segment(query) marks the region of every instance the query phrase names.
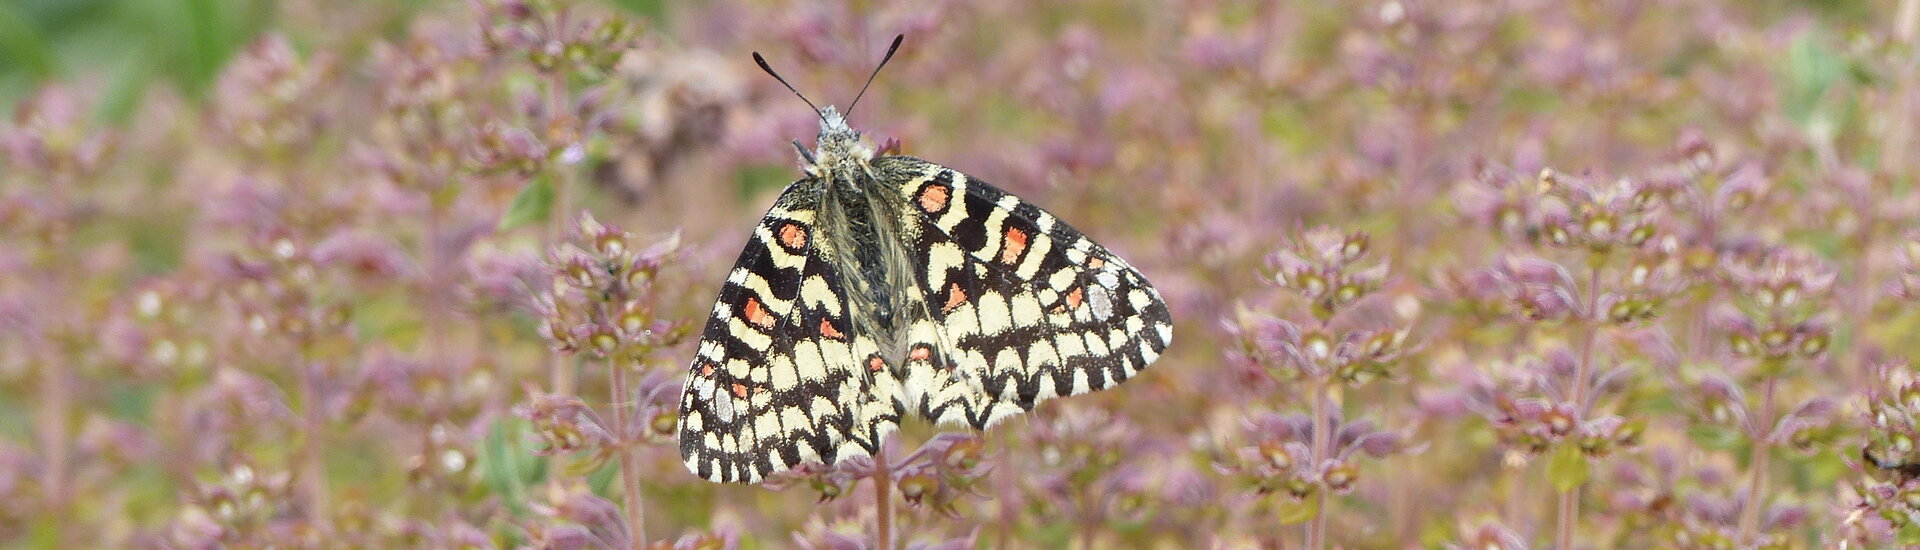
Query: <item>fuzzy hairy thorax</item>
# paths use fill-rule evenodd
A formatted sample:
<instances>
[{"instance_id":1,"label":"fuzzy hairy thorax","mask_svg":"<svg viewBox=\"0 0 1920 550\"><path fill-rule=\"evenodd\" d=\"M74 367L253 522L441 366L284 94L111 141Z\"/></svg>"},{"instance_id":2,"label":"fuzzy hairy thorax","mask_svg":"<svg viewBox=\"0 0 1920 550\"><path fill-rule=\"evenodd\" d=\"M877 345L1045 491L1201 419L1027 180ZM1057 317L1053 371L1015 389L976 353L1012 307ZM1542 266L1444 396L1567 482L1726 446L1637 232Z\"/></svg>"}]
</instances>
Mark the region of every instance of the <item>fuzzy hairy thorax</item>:
<instances>
[{"instance_id":1,"label":"fuzzy hairy thorax","mask_svg":"<svg viewBox=\"0 0 1920 550\"><path fill-rule=\"evenodd\" d=\"M842 266L858 266L841 273L849 293L849 313L856 334L874 339L893 365L906 351L899 345L910 322L928 313L925 305L911 298L918 294L904 291L913 288L911 256L901 243L910 242L918 227L910 223L913 213L903 208L904 200L894 188L902 182L892 181L893 174L876 173L871 163L877 150L857 131L852 129L832 105L821 111L822 123L812 158L802 158L806 174L819 193L816 246Z\"/></svg>"}]
</instances>

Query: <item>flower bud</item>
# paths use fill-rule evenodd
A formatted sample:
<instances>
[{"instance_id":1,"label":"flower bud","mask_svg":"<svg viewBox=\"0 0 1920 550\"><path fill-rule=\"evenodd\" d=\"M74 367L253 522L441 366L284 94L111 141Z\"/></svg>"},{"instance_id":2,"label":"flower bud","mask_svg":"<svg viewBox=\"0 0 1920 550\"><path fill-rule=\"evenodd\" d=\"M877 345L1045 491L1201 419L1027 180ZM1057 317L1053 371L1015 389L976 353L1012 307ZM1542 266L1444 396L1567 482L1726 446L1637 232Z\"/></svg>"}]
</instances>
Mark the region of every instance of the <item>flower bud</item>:
<instances>
[{"instance_id":1,"label":"flower bud","mask_svg":"<svg viewBox=\"0 0 1920 550\"><path fill-rule=\"evenodd\" d=\"M671 410L663 410L653 416L649 423L650 429L655 436L662 437L671 437L677 432L679 420L679 415L677 411Z\"/></svg>"},{"instance_id":2,"label":"flower bud","mask_svg":"<svg viewBox=\"0 0 1920 550\"><path fill-rule=\"evenodd\" d=\"M1261 444L1259 449L1261 457L1265 459L1268 465L1278 471L1285 472L1291 470L1295 461L1291 455L1280 442L1269 441Z\"/></svg>"},{"instance_id":3,"label":"flower bud","mask_svg":"<svg viewBox=\"0 0 1920 550\"><path fill-rule=\"evenodd\" d=\"M811 480L811 485L814 490L821 495L818 502L828 502L836 499L844 494L844 488L840 485L817 477Z\"/></svg>"},{"instance_id":4,"label":"flower bud","mask_svg":"<svg viewBox=\"0 0 1920 550\"><path fill-rule=\"evenodd\" d=\"M588 340L594 349L602 353L610 353L620 345L620 339L612 329L603 325L591 325Z\"/></svg>"},{"instance_id":5,"label":"flower bud","mask_svg":"<svg viewBox=\"0 0 1920 550\"><path fill-rule=\"evenodd\" d=\"M916 473L905 476L897 482L899 490L905 500L911 504L918 505L929 495L937 492L939 488L939 483L932 475L925 473Z\"/></svg>"},{"instance_id":6,"label":"flower bud","mask_svg":"<svg viewBox=\"0 0 1920 550\"><path fill-rule=\"evenodd\" d=\"M1356 261L1367 253L1369 246L1370 237L1365 233L1355 233L1347 238L1343 243L1340 250L1341 259L1348 262Z\"/></svg>"},{"instance_id":7,"label":"flower bud","mask_svg":"<svg viewBox=\"0 0 1920 550\"><path fill-rule=\"evenodd\" d=\"M1576 422L1571 415L1556 407L1543 413L1540 422L1547 427L1550 433L1556 436L1564 436L1572 431L1575 426Z\"/></svg>"},{"instance_id":8,"label":"flower bud","mask_svg":"<svg viewBox=\"0 0 1920 550\"><path fill-rule=\"evenodd\" d=\"M1344 492L1350 489L1359 476L1358 466L1350 463L1341 462L1328 467L1322 475L1322 479L1329 488L1337 492Z\"/></svg>"},{"instance_id":9,"label":"flower bud","mask_svg":"<svg viewBox=\"0 0 1920 550\"><path fill-rule=\"evenodd\" d=\"M961 470L972 470L978 466L984 444L982 440L975 436L955 442L946 449L942 462L946 467Z\"/></svg>"},{"instance_id":10,"label":"flower bud","mask_svg":"<svg viewBox=\"0 0 1920 550\"><path fill-rule=\"evenodd\" d=\"M1819 356L1826 350L1829 338L1828 334L1824 332L1820 332L1805 337L1802 341L1799 350L1800 354L1804 357L1810 358Z\"/></svg>"},{"instance_id":11,"label":"flower bud","mask_svg":"<svg viewBox=\"0 0 1920 550\"><path fill-rule=\"evenodd\" d=\"M1289 475L1283 484L1283 488L1292 496L1296 498L1303 499L1311 496L1318 491L1319 484L1310 478L1294 475Z\"/></svg>"}]
</instances>

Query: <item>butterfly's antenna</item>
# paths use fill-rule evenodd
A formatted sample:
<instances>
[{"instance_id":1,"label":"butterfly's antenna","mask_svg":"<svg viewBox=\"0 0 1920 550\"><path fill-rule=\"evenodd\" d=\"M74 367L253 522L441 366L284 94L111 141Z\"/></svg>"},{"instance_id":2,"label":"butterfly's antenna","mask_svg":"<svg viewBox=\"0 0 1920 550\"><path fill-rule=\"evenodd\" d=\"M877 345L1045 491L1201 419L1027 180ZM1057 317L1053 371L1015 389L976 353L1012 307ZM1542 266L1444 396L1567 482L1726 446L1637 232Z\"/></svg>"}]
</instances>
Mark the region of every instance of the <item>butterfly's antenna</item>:
<instances>
[{"instance_id":1,"label":"butterfly's antenna","mask_svg":"<svg viewBox=\"0 0 1920 550\"><path fill-rule=\"evenodd\" d=\"M882 61L878 64L862 89L847 109L847 116L849 117L860 99L871 84L878 73L893 56L901 45L904 38L904 33L896 36Z\"/></svg>"},{"instance_id":2,"label":"butterfly's antenna","mask_svg":"<svg viewBox=\"0 0 1920 550\"><path fill-rule=\"evenodd\" d=\"M754 59L760 68L775 79L810 106L825 123L826 118L819 108L798 91L773 70L761 55L757 51L752 54Z\"/></svg>"}]
</instances>

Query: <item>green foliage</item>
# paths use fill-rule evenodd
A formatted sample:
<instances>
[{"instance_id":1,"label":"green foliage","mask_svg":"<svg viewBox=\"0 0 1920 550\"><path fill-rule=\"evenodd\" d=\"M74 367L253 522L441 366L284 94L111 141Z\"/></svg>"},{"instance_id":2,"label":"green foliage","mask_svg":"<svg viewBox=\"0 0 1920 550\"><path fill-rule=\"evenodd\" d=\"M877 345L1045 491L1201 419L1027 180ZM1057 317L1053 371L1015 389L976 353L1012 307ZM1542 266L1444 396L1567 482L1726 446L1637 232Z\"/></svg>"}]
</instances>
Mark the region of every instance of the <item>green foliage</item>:
<instances>
[{"instance_id":1,"label":"green foliage","mask_svg":"<svg viewBox=\"0 0 1920 550\"><path fill-rule=\"evenodd\" d=\"M530 513L526 503L533 501L528 489L546 479L548 458L531 456L531 449L522 443L529 425L523 420L513 417L501 417L490 426L476 466L480 468L485 485L491 494L497 496L517 516L525 516Z\"/></svg>"},{"instance_id":2,"label":"green foliage","mask_svg":"<svg viewBox=\"0 0 1920 550\"><path fill-rule=\"evenodd\" d=\"M1848 70L1844 59L1826 49L1817 33L1804 33L1795 38L1782 61L1782 107L1788 117L1808 132L1823 136L1831 133L1833 121L1821 106L1829 91Z\"/></svg>"},{"instance_id":3,"label":"green foliage","mask_svg":"<svg viewBox=\"0 0 1920 550\"><path fill-rule=\"evenodd\" d=\"M776 191L782 189L793 180L792 171L789 166L768 164L743 167L738 173L736 178L739 195L743 201L749 200L763 193Z\"/></svg>"},{"instance_id":4,"label":"green foliage","mask_svg":"<svg viewBox=\"0 0 1920 550\"><path fill-rule=\"evenodd\" d=\"M110 74L98 113L109 121L124 122L133 112L144 90L158 78L193 98L204 98L223 66L267 26L277 8L273 0L24 0L0 5L0 102L10 103L37 83L55 77L72 78L88 72Z\"/></svg>"},{"instance_id":5,"label":"green foliage","mask_svg":"<svg viewBox=\"0 0 1920 550\"><path fill-rule=\"evenodd\" d=\"M670 3L666 0L607 0L614 4L640 17L651 20L662 20L667 14Z\"/></svg>"},{"instance_id":6,"label":"green foliage","mask_svg":"<svg viewBox=\"0 0 1920 550\"><path fill-rule=\"evenodd\" d=\"M1745 444L1744 436L1739 430L1718 424L1698 423L1687 426L1686 432L1690 440L1701 447L1714 450L1729 451L1736 451L1744 448Z\"/></svg>"},{"instance_id":7,"label":"green foliage","mask_svg":"<svg viewBox=\"0 0 1920 550\"><path fill-rule=\"evenodd\" d=\"M55 63L45 37L33 22L29 20L21 5L0 3L0 77L17 71L35 79L49 76L55 72Z\"/></svg>"},{"instance_id":8,"label":"green foliage","mask_svg":"<svg viewBox=\"0 0 1920 550\"><path fill-rule=\"evenodd\" d=\"M1320 514L1320 499L1311 498L1295 499L1284 497L1275 497L1283 500L1277 504L1278 510L1276 516L1278 522L1283 525L1293 525L1303 523L1314 518Z\"/></svg>"},{"instance_id":9,"label":"green foliage","mask_svg":"<svg viewBox=\"0 0 1920 550\"><path fill-rule=\"evenodd\" d=\"M1591 476L1591 465L1585 456L1576 445L1561 445L1556 449L1547 466L1547 475L1556 491L1563 492L1573 490L1586 482Z\"/></svg>"},{"instance_id":10,"label":"green foliage","mask_svg":"<svg viewBox=\"0 0 1920 550\"><path fill-rule=\"evenodd\" d=\"M551 176L544 173L536 176L521 189L510 204L506 212L499 221L498 228L504 231L531 224L543 223L549 219L552 213L556 192Z\"/></svg>"}]
</instances>

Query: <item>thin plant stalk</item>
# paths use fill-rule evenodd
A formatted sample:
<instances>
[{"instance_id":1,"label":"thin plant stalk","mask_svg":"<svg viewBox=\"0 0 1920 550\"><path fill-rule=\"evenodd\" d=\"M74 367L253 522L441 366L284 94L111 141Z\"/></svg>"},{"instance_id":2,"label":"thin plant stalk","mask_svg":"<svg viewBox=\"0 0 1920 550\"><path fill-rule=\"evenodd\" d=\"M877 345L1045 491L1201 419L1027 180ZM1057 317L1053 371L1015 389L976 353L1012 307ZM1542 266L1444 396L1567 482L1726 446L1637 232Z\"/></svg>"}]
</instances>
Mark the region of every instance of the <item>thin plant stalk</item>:
<instances>
[{"instance_id":1,"label":"thin plant stalk","mask_svg":"<svg viewBox=\"0 0 1920 550\"><path fill-rule=\"evenodd\" d=\"M1762 405L1757 416L1762 420L1752 425L1754 444L1749 464L1747 497L1742 507L1738 525L1738 540L1744 544L1758 537L1761 512L1765 507L1764 497L1770 460L1771 443L1768 432L1774 422L1773 413L1778 375L1769 375L1765 384Z\"/></svg>"},{"instance_id":2,"label":"thin plant stalk","mask_svg":"<svg viewBox=\"0 0 1920 550\"><path fill-rule=\"evenodd\" d=\"M54 318L44 318L30 337L35 339L34 346L40 353L41 376L39 380L40 408L37 428L46 470L42 480L46 505L50 511L64 510L70 501L68 485L72 432L71 422L76 408L74 401L75 370L61 356L62 340L56 337ZM53 267L66 259L63 254L50 254L52 261L43 265L33 275L38 278L41 300L52 299L44 304L60 303L69 291L68 280ZM53 204L70 205L65 189L75 181L64 179L48 187ZM39 310L50 315L65 308L43 306ZM61 529L54 540L64 540L69 533Z\"/></svg>"},{"instance_id":3,"label":"thin plant stalk","mask_svg":"<svg viewBox=\"0 0 1920 550\"><path fill-rule=\"evenodd\" d=\"M1323 373L1313 386L1314 402L1311 412L1312 418L1312 456L1316 466L1324 462L1330 445L1328 432L1329 402L1328 396L1330 384ZM1314 516L1307 526L1304 547L1310 550L1326 548L1327 488L1323 487L1315 493L1316 507Z\"/></svg>"},{"instance_id":4,"label":"thin plant stalk","mask_svg":"<svg viewBox=\"0 0 1920 550\"><path fill-rule=\"evenodd\" d=\"M310 337L302 336L299 353L299 385L304 435L300 449L301 487L302 499L310 517L316 525L321 524L328 508L328 501L322 439L325 423L318 368L318 364L309 358L311 352Z\"/></svg>"},{"instance_id":5,"label":"thin plant stalk","mask_svg":"<svg viewBox=\"0 0 1920 550\"><path fill-rule=\"evenodd\" d=\"M632 549L637 550L645 547L648 540L645 535L643 501L641 491L639 468L630 445L626 438L627 432L626 422L634 405L626 389L626 369L610 356L606 363L611 375L611 399L614 405L612 421L619 464L624 490L623 503Z\"/></svg>"},{"instance_id":6,"label":"thin plant stalk","mask_svg":"<svg viewBox=\"0 0 1920 550\"><path fill-rule=\"evenodd\" d=\"M45 501L50 511L64 509L68 500L65 482L68 476L67 470L69 450L69 419L72 413L72 370L64 367L65 362L58 360L52 350L56 344L43 339L38 345L43 348L40 383L41 401L40 438L47 467L43 481L45 489Z\"/></svg>"},{"instance_id":7,"label":"thin plant stalk","mask_svg":"<svg viewBox=\"0 0 1920 550\"><path fill-rule=\"evenodd\" d=\"M1507 488L1505 500L1505 512L1503 520L1507 525L1522 526L1532 519L1528 504L1533 501L1533 488L1527 483L1531 476L1527 471L1532 461L1512 458L1518 455L1518 451L1509 451L1502 461L1503 473Z\"/></svg>"},{"instance_id":8,"label":"thin plant stalk","mask_svg":"<svg viewBox=\"0 0 1920 550\"><path fill-rule=\"evenodd\" d=\"M564 213L572 212L571 208L574 179L572 171L564 163L554 164L550 158L547 169L552 177L553 201L549 209L548 223L542 226L542 242L554 242L568 230L568 218ZM556 67L547 74L546 98L548 102L545 125L548 139L567 107L570 94L566 72ZM575 393L575 364L570 358L549 355L553 392L564 395ZM565 6L559 6L552 26L548 30L548 36L559 36L566 32L567 14Z\"/></svg>"},{"instance_id":9,"label":"thin plant stalk","mask_svg":"<svg viewBox=\"0 0 1920 550\"><path fill-rule=\"evenodd\" d=\"M1577 486L1559 494L1557 509L1556 540L1556 550L1571 550L1573 546L1573 538L1578 515L1578 496L1582 488Z\"/></svg>"},{"instance_id":10,"label":"thin plant stalk","mask_svg":"<svg viewBox=\"0 0 1920 550\"><path fill-rule=\"evenodd\" d=\"M1897 40L1910 45L1916 40L1916 33L1920 33L1920 0L1902 0L1896 12L1895 36ZM1920 52L1916 52L1915 56L1920 56Z\"/></svg>"},{"instance_id":11,"label":"thin plant stalk","mask_svg":"<svg viewBox=\"0 0 1920 550\"><path fill-rule=\"evenodd\" d=\"M445 207L436 204L431 207L426 219L426 237L423 252L427 262L426 280L429 306L424 314L427 334L426 355L430 363L441 364L446 360L448 318L451 309L449 291L452 285L446 284L445 269L448 260L443 257L440 245L443 241Z\"/></svg>"},{"instance_id":12,"label":"thin plant stalk","mask_svg":"<svg viewBox=\"0 0 1920 550\"><path fill-rule=\"evenodd\" d=\"M876 512L876 542L878 547L884 550L891 550L891 526L892 514L891 503L892 481L889 460L883 444L876 452L874 457L875 469L873 476L875 490Z\"/></svg>"},{"instance_id":13,"label":"thin plant stalk","mask_svg":"<svg viewBox=\"0 0 1920 550\"><path fill-rule=\"evenodd\" d=\"M1583 409L1587 396L1587 387L1593 367L1593 353L1599 330L1599 288L1602 271L1601 263L1596 260L1591 262L1586 288L1587 300L1585 319L1579 325L1580 355L1569 391L1569 395L1574 407ZM1557 507L1556 546L1557 550L1569 550L1573 547L1574 535L1578 524L1579 499L1584 483L1560 493Z\"/></svg>"}]
</instances>

